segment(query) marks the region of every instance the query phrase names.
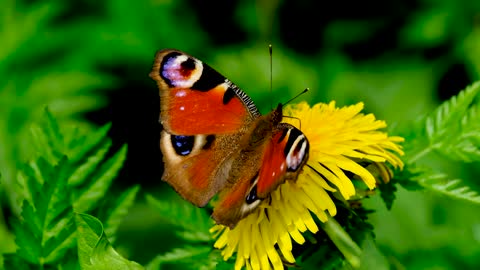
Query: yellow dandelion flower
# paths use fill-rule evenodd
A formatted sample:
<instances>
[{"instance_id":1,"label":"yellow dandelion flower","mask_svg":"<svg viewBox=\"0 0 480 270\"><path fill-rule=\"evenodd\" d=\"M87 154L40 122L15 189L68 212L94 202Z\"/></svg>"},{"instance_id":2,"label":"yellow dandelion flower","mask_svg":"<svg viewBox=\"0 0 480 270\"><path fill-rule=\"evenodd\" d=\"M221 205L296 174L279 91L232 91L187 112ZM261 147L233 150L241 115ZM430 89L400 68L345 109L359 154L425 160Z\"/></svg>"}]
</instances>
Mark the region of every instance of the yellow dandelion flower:
<instances>
[{"instance_id":1,"label":"yellow dandelion flower","mask_svg":"<svg viewBox=\"0 0 480 270\"><path fill-rule=\"evenodd\" d=\"M271 199L263 201L256 210L239 222L234 229L221 225L216 225L210 229L216 239L214 247L222 250L223 259L228 260L236 251L235 269L284 269L282 260L292 263L296 262L292 252L292 240L301 245L306 241L301 233L308 231L316 233L319 229L312 216L313 213L321 222L326 222L329 216L336 216L336 207L329 194L337 192L346 200L355 195L355 189L352 180L344 173L346 172L363 181L369 189L374 189L378 180L386 182L392 177L386 163L402 168L404 164L398 156L404 154L397 142L402 142L404 138L388 136L385 132L378 130L386 127L386 122L375 119L373 114L362 115L363 103L340 108L335 107L335 102L317 104L312 107L304 102L299 104L286 106L283 113L295 118L284 118L285 121L300 128L310 142L309 160L296 182L288 181L278 187L271 195ZM367 162L375 167L362 166L359 162Z\"/></svg>"}]
</instances>

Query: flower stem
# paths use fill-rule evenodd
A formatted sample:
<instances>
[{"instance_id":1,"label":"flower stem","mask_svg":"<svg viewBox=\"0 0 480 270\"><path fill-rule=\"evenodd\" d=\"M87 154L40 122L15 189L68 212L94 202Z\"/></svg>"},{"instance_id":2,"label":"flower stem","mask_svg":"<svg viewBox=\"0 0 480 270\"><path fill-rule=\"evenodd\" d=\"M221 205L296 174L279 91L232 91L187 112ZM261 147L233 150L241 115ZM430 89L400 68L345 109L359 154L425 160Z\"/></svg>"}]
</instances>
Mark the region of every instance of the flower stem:
<instances>
[{"instance_id":1,"label":"flower stem","mask_svg":"<svg viewBox=\"0 0 480 270\"><path fill-rule=\"evenodd\" d=\"M329 217L328 221L322 224L322 229L326 232L329 237L334 243L352 267L353 269L357 269L360 267L361 255L362 251L360 248L345 231L340 225L333 217Z\"/></svg>"}]
</instances>

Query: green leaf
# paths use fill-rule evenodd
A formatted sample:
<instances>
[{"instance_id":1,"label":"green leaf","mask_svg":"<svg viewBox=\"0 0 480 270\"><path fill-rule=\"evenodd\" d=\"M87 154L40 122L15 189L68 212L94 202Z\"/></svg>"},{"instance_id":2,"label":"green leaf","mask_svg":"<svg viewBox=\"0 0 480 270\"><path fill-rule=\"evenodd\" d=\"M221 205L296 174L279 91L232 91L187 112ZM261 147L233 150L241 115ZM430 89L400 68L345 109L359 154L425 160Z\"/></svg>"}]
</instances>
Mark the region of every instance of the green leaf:
<instances>
[{"instance_id":1,"label":"green leaf","mask_svg":"<svg viewBox=\"0 0 480 270\"><path fill-rule=\"evenodd\" d=\"M48 108L45 107L41 125L33 125L31 128L31 132L34 146L39 155L45 158L51 163L55 163L65 154L64 140L63 136L60 132L59 126L56 120L53 116Z\"/></svg>"},{"instance_id":2,"label":"green leaf","mask_svg":"<svg viewBox=\"0 0 480 270\"><path fill-rule=\"evenodd\" d=\"M52 166L47 162L41 159L36 163L41 174L45 181L40 183L31 179L34 175L30 174L26 176L27 182L32 183L28 186L32 189L32 199L33 205L28 201L24 201L21 214L22 220L13 220L12 225L16 237L15 241L18 247L17 254L25 260L31 263L41 265L57 262L65 253L65 252L75 244L73 218L73 213L70 202L70 195L67 185L68 173L70 169L68 165L68 160L64 157L57 166Z\"/></svg>"},{"instance_id":3,"label":"green leaf","mask_svg":"<svg viewBox=\"0 0 480 270\"><path fill-rule=\"evenodd\" d=\"M137 194L140 189L139 185L130 188L124 192L119 196L110 204L102 208L98 216L103 220L105 220L105 232L108 236L108 240L112 243L116 240L115 236L118 228L121 222L125 217L128 213L129 208L133 205Z\"/></svg>"},{"instance_id":4,"label":"green leaf","mask_svg":"<svg viewBox=\"0 0 480 270\"><path fill-rule=\"evenodd\" d=\"M111 145L111 140L106 136L111 126L110 123L92 131L80 130L76 127L60 126L48 108L45 108L43 117L38 124L34 124L31 128L31 132L35 149L39 155L45 157L50 163L56 163L64 154L68 157L71 163L76 163L79 165L76 171L69 180L69 184L80 184L88 174L92 172L108 151Z\"/></svg>"},{"instance_id":5,"label":"green leaf","mask_svg":"<svg viewBox=\"0 0 480 270\"><path fill-rule=\"evenodd\" d=\"M391 180L392 184L399 183L401 186L410 191L422 190L424 188L414 179L418 179L420 175L424 174L424 170L418 168L418 167L411 165L407 164L403 169L404 170L399 170L395 171L394 176L395 177Z\"/></svg>"},{"instance_id":6,"label":"green leaf","mask_svg":"<svg viewBox=\"0 0 480 270\"><path fill-rule=\"evenodd\" d=\"M87 130L69 129L59 124L49 111L45 110L43 125L37 125L33 134L36 138L36 144L40 157L23 166L18 176L19 187L21 187L23 197L22 220L12 220L12 225L18 250L16 254L18 258L12 257L11 265L15 265L19 260L24 264L28 263L35 267L77 268L77 252L71 253L76 240L75 234L76 230L73 215L73 205L80 204L80 209L89 210L97 206L100 199L105 198L106 192L122 165L126 154L126 145L105 162L105 156L112 142L106 136L109 125L104 126L90 136ZM113 200L104 210L109 228L113 236L128 208L132 203L140 187L136 186L126 191L119 197ZM67 154L74 155L76 160L68 159ZM81 195L74 198L72 193ZM77 182L73 186L69 181ZM48 158L43 158L43 153Z\"/></svg>"},{"instance_id":7,"label":"green leaf","mask_svg":"<svg viewBox=\"0 0 480 270\"><path fill-rule=\"evenodd\" d=\"M34 269L33 267L19 256L16 254L3 254L4 260L4 265L3 263L4 268L1 268L1 263L0 265L0 269L6 269L4 270L11 269L18 269L27 270Z\"/></svg>"},{"instance_id":8,"label":"green leaf","mask_svg":"<svg viewBox=\"0 0 480 270\"><path fill-rule=\"evenodd\" d=\"M428 145L420 144L415 145L412 150L407 152L408 163L413 163L425 155L434 150L453 160L458 160L466 162L480 161L480 115L478 112L478 103L474 102L480 91L480 82L476 82L454 97L440 105L433 113L421 121L424 123L424 132L420 131L415 132L416 136L414 139L421 142L425 139L428 141ZM424 134L425 138L418 136L420 134Z\"/></svg>"},{"instance_id":9,"label":"green leaf","mask_svg":"<svg viewBox=\"0 0 480 270\"><path fill-rule=\"evenodd\" d=\"M398 183L408 190L428 189L432 191L440 193L447 196L475 203L480 203L480 195L469 187L462 183L461 179L453 179L442 173L434 172L431 169L418 167L411 165L407 165L404 170L397 173L393 179L394 183Z\"/></svg>"},{"instance_id":10,"label":"green leaf","mask_svg":"<svg viewBox=\"0 0 480 270\"><path fill-rule=\"evenodd\" d=\"M160 216L170 223L179 227L184 231L177 234L185 240L194 241L212 241L212 237L209 233L209 228L213 225L209 217L204 210L194 206L184 201L172 202L166 202L158 200L151 195L147 195L146 198L148 204L149 204L157 210Z\"/></svg>"},{"instance_id":11,"label":"green leaf","mask_svg":"<svg viewBox=\"0 0 480 270\"><path fill-rule=\"evenodd\" d=\"M69 147L69 156L72 162L83 162L85 156L90 155L90 156L98 154L91 154L96 152L100 149L106 148L105 143L107 140L110 144L110 140L107 138L107 134L111 127L111 123L108 123L103 126L95 130L89 132L88 136L80 136L75 132L70 133L72 137L67 136L67 140Z\"/></svg>"},{"instance_id":12,"label":"green leaf","mask_svg":"<svg viewBox=\"0 0 480 270\"><path fill-rule=\"evenodd\" d=\"M69 179L69 184L74 186L84 183L90 175L94 172L97 167L103 160L105 156L110 148L112 144L110 140L106 140L104 143L99 146L94 150L95 152L88 156L83 162L73 173ZM84 149L89 149L86 147L81 147ZM81 156L85 157L87 153Z\"/></svg>"},{"instance_id":13,"label":"green leaf","mask_svg":"<svg viewBox=\"0 0 480 270\"><path fill-rule=\"evenodd\" d=\"M420 186L445 195L451 197L469 201L475 203L480 203L480 198L479 194L461 181L442 172L434 172L429 169L420 168L414 165L417 161L433 151L441 154L449 160L467 162L480 161L480 114L479 112L480 104L478 103L480 90L480 81L471 85L454 97L440 105L434 112L427 117L421 119L419 127L413 129L409 140L407 137L405 148L406 149L407 165L403 173L401 172L399 183L406 187L415 189ZM399 179L397 175L395 179Z\"/></svg>"},{"instance_id":14,"label":"green leaf","mask_svg":"<svg viewBox=\"0 0 480 270\"><path fill-rule=\"evenodd\" d=\"M460 199L475 203L480 204L480 196L478 192L474 191L469 187L464 185L460 179L450 179L447 175L440 173L425 173L417 179L418 183L423 187L453 198Z\"/></svg>"},{"instance_id":15,"label":"green leaf","mask_svg":"<svg viewBox=\"0 0 480 270\"><path fill-rule=\"evenodd\" d=\"M88 184L88 187L79 189L74 195L75 199L73 205L74 203L74 209L79 212L85 212L90 210L94 208L100 199L102 199L110 186L111 183L118 173L121 168L126 157L127 147L125 144L115 155L102 164L102 166L96 170L94 174L91 178L91 183Z\"/></svg>"},{"instance_id":16,"label":"green leaf","mask_svg":"<svg viewBox=\"0 0 480 270\"><path fill-rule=\"evenodd\" d=\"M40 119L46 105L57 116L68 122L86 126L91 124L80 117L84 113L104 106L106 102L103 89L112 84L112 78L96 69L99 61L91 61L98 58L85 53L81 48L83 43L92 44L92 42L76 32L78 23L71 21L59 24L57 19L65 16L65 3L54 3L50 1L41 1L30 4L24 1L4 0L0 12L0 39L2 43L0 50L0 111L0 123L0 169L4 175L2 188L13 209L14 214L18 215L21 210L17 199L18 190L15 182L17 169L25 160L31 159L35 149L32 145L32 138L29 133L30 125ZM60 153L67 154L56 147L42 150L51 152L42 156L50 162L61 157ZM92 25L97 25L105 19L97 18ZM88 29L83 28L82 34Z\"/></svg>"},{"instance_id":17,"label":"green leaf","mask_svg":"<svg viewBox=\"0 0 480 270\"><path fill-rule=\"evenodd\" d=\"M98 270L106 269L104 270L114 269L119 270L126 269L130 270L135 269L144 269L142 266L135 262L126 259L116 252L109 242L104 232L102 223L96 218L87 214L75 214L75 221L77 225L78 241L78 251L79 261L82 269L89 270L89 269Z\"/></svg>"},{"instance_id":18,"label":"green leaf","mask_svg":"<svg viewBox=\"0 0 480 270\"><path fill-rule=\"evenodd\" d=\"M216 269L216 262L213 260L208 261L207 259L212 251L212 248L207 246L191 246L187 247L181 248L176 248L171 251L161 255L155 257L146 267L147 270L161 269L164 264L182 265L181 269Z\"/></svg>"},{"instance_id":19,"label":"green leaf","mask_svg":"<svg viewBox=\"0 0 480 270\"><path fill-rule=\"evenodd\" d=\"M459 93L458 95L453 97L439 106L431 116L426 119L426 125L427 135L432 144L441 143L441 139L452 133L451 128L458 126L458 125L467 113L468 110L473 101L480 91L480 82L477 82Z\"/></svg>"},{"instance_id":20,"label":"green leaf","mask_svg":"<svg viewBox=\"0 0 480 270\"><path fill-rule=\"evenodd\" d=\"M467 112L460 121L460 127L461 133L457 136L453 137L451 143L440 149L445 155L452 159L460 160L468 162L480 161L480 120L479 105L469 107Z\"/></svg>"},{"instance_id":21,"label":"green leaf","mask_svg":"<svg viewBox=\"0 0 480 270\"><path fill-rule=\"evenodd\" d=\"M392 206L396 196L395 197L395 193L397 190L396 186L395 186L393 181L388 182L390 183L382 184L378 185L378 188L380 192L380 195L385 204L387 209L390 210L391 210Z\"/></svg>"}]
</instances>

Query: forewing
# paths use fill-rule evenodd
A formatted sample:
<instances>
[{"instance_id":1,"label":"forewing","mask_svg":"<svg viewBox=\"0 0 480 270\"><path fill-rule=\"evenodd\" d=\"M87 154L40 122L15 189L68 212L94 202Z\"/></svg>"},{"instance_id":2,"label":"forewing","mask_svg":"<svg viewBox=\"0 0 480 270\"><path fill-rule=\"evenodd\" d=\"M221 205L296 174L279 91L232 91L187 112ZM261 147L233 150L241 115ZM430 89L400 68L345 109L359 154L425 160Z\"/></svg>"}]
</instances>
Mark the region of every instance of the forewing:
<instances>
[{"instance_id":1,"label":"forewing","mask_svg":"<svg viewBox=\"0 0 480 270\"><path fill-rule=\"evenodd\" d=\"M252 120L260 115L252 100L238 87L212 68L199 60L182 52L174 50L163 50L158 52L150 75L158 84L160 95L160 120L167 133L181 135L212 134L225 134L237 132Z\"/></svg>"}]
</instances>

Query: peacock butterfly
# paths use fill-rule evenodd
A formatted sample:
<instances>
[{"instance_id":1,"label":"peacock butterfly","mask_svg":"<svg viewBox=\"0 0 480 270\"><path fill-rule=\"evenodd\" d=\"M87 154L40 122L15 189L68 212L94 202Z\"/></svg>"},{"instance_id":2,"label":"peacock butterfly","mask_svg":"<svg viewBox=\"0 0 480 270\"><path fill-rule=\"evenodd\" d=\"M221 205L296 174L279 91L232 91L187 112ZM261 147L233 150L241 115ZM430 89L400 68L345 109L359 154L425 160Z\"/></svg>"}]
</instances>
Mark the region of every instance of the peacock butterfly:
<instances>
[{"instance_id":1,"label":"peacock butterfly","mask_svg":"<svg viewBox=\"0 0 480 270\"><path fill-rule=\"evenodd\" d=\"M237 86L209 66L199 60L180 51L168 49L157 52L150 76L158 83L160 99L160 122L163 126L160 142L165 167L162 179L170 184L183 198L200 207L204 206L218 193L218 200L215 205L212 216L216 222L233 228L239 221L250 213L280 185L287 180L296 180L309 155L309 143L304 134L298 129L288 123L281 123L283 116L281 103L268 114L262 116L249 96Z\"/></svg>"}]
</instances>

